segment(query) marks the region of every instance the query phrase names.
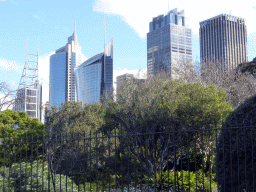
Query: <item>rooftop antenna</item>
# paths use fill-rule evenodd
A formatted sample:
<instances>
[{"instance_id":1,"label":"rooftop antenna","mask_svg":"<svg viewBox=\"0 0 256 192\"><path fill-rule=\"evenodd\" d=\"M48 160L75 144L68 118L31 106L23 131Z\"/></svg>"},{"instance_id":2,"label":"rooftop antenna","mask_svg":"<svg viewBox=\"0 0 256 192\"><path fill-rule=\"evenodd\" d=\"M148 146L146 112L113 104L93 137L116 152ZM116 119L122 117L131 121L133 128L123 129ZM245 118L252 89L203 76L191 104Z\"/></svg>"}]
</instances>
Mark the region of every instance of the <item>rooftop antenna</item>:
<instances>
[{"instance_id":1,"label":"rooftop antenna","mask_svg":"<svg viewBox=\"0 0 256 192\"><path fill-rule=\"evenodd\" d=\"M76 44L76 24L74 20L74 35L73 39L74 37L74 41Z\"/></svg>"},{"instance_id":2,"label":"rooftop antenna","mask_svg":"<svg viewBox=\"0 0 256 192\"><path fill-rule=\"evenodd\" d=\"M169 0L168 1L168 12L169 10Z\"/></svg>"},{"instance_id":3,"label":"rooftop antenna","mask_svg":"<svg viewBox=\"0 0 256 192\"><path fill-rule=\"evenodd\" d=\"M106 35L105 22L105 11L104 14L104 65L105 67L105 47ZM105 74L106 68L104 67L104 82L106 78L106 72ZM104 88L105 90L105 87Z\"/></svg>"},{"instance_id":4,"label":"rooftop antenna","mask_svg":"<svg viewBox=\"0 0 256 192\"><path fill-rule=\"evenodd\" d=\"M105 53L105 47L106 35L105 22L105 11L104 14L104 55Z\"/></svg>"},{"instance_id":5,"label":"rooftop antenna","mask_svg":"<svg viewBox=\"0 0 256 192\"><path fill-rule=\"evenodd\" d=\"M230 16L231 14L231 9L230 11Z\"/></svg>"}]
</instances>

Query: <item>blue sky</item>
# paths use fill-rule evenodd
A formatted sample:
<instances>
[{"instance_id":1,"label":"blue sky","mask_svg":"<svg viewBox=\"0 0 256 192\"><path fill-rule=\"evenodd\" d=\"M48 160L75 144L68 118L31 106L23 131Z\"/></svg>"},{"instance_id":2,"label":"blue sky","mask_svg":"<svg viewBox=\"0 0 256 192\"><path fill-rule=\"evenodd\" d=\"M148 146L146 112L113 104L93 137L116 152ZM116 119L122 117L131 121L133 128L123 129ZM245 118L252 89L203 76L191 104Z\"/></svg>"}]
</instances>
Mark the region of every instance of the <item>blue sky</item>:
<instances>
[{"instance_id":1,"label":"blue sky","mask_svg":"<svg viewBox=\"0 0 256 192\"><path fill-rule=\"evenodd\" d=\"M57 49L67 44L67 38L74 32L74 20L76 23L76 31L78 38L78 43L82 46L83 60L91 57L98 53L103 49L104 43L104 14L105 12L106 34L106 45L113 37L114 49L114 83L116 76L126 73L137 73L138 69L147 69L147 42L146 35L149 30L149 22L158 15L167 13L168 9L168 0L131 0L127 1L121 0L57 0L53 1L47 0L0 0L0 19L1 23L0 34L1 39L0 50L0 81L7 81L14 89L18 87L24 65L26 58L26 42L28 45L28 53L33 54L37 54L38 41L39 43L39 78L43 84L44 91L43 98L44 102L48 100L49 66L49 57ZM255 40L256 42L256 27L255 23L256 13L256 5L255 1L248 1L241 3L234 3L234 1L225 1L216 0L209 3L209 1L197 0L192 1L186 0L175 1L177 2L170 1L169 10L178 8L178 11L184 9L185 15L189 20L189 27L192 28L193 36L193 54L194 62L199 55L199 22L222 13L230 13L235 16L244 17L246 21L248 36L248 60L251 61L256 55Z\"/></svg>"}]
</instances>

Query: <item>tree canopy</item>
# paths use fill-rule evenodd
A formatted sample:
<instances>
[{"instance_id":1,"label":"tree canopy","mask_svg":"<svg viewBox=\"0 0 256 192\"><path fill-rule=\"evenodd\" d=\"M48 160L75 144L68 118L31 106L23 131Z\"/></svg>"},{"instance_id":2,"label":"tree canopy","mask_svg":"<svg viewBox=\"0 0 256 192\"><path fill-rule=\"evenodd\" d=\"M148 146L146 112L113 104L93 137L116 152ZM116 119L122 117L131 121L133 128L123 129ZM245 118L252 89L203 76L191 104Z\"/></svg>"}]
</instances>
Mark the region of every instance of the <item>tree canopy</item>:
<instances>
[{"instance_id":1,"label":"tree canopy","mask_svg":"<svg viewBox=\"0 0 256 192\"><path fill-rule=\"evenodd\" d=\"M39 122L40 121L36 118L31 119L27 114L26 112L20 112L22 111L16 112L12 110L8 109L4 111L0 111L0 128L1 138L5 137L7 138L11 137L12 139L15 137L17 138L21 136L29 135L33 134L34 136L43 134L45 128L43 123Z\"/></svg>"}]
</instances>

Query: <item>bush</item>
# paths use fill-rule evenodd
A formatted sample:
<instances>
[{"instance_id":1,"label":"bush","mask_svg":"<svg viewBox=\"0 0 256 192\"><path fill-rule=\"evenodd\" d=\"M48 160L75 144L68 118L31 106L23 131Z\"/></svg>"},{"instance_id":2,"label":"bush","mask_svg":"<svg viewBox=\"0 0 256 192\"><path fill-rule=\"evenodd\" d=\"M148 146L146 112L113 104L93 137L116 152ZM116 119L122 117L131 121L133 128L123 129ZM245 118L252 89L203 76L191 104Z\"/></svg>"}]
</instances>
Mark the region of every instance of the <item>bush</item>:
<instances>
[{"instance_id":1,"label":"bush","mask_svg":"<svg viewBox=\"0 0 256 192\"><path fill-rule=\"evenodd\" d=\"M63 175L57 174L51 174L46 162L45 163L34 161L31 167L31 163L27 163L23 162L21 164L15 163L10 167L0 167L0 190L7 191L38 191L40 192L53 191L55 186L55 192L64 191L74 191L78 191L78 186L68 177Z\"/></svg>"},{"instance_id":2,"label":"bush","mask_svg":"<svg viewBox=\"0 0 256 192\"><path fill-rule=\"evenodd\" d=\"M176 190L187 190L194 191L199 190L216 191L217 189L217 183L211 180L214 178L211 178L211 179L202 174L202 170L200 170L196 172L182 171L177 171L175 175L174 171L157 172L156 174L152 173L149 177L145 176L142 180L143 185L142 183L143 188L155 188L158 190L156 191L165 190L174 190L175 181L175 177L176 175ZM137 182L138 186L139 188L140 186L140 181Z\"/></svg>"},{"instance_id":3,"label":"bush","mask_svg":"<svg viewBox=\"0 0 256 192\"><path fill-rule=\"evenodd\" d=\"M226 130L222 130L218 139L218 143L216 147L217 152L215 161L216 163L216 168L217 180L221 187L221 191L235 191L233 190L242 191L245 189L248 191L252 191L256 188L256 184L255 180L256 176L256 166L254 165L256 161L255 150L256 152L256 115L256 95L249 98L232 113L228 116L222 128L229 128ZM251 125L251 123L254 127L241 128L242 127ZM231 128L239 126L239 128Z\"/></svg>"}]
</instances>

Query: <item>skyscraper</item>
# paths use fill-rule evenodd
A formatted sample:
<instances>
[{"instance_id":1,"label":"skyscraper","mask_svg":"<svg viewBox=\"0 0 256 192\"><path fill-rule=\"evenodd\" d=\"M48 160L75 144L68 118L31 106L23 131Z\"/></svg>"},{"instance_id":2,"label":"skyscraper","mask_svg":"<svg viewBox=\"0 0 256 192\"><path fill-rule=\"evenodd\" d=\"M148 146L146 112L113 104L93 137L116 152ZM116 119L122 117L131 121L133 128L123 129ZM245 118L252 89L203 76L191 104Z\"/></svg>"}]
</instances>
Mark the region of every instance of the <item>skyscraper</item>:
<instances>
[{"instance_id":1,"label":"skyscraper","mask_svg":"<svg viewBox=\"0 0 256 192\"><path fill-rule=\"evenodd\" d=\"M102 96L107 97L112 93L113 79L113 38L105 47L100 53L90 58L75 69L75 72L77 80L77 85L78 101L82 101L84 105L87 104L96 102L97 103L102 101Z\"/></svg>"},{"instance_id":2,"label":"skyscraper","mask_svg":"<svg viewBox=\"0 0 256 192\"><path fill-rule=\"evenodd\" d=\"M49 108L55 105L60 106L61 103L68 101L77 101L76 82L74 68L81 64L81 47L78 42L76 32L74 26L74 32L68 39L68 43L64 46L55 51L55 53L50 58L50 64L49 97Z\"/></svg>"},{"instance_id":3,"label":"skyscraper","mask_svg":"<svg viewBox=\"0 0 256 192\"><path fill-rule=\"evenodd\" d=\"M167 73L171 74L172 78L177 78L180 76L175 72L174 67L179 68L179 62L192 63L192 34L191 29L188 28L188 19L184 15L184 10L177 12L177 8L170 11L165 15L161 15L152 19L154 20L149 24L149 33L147 33L147 65L148 75L155 75L163 70Z\"/></svg>"},{"instance_id":4,"label":"skyscraper","mask_svg":"<svg viewBox=\"0 0 256 192\"><path fill-rule=\"evenodd\" d=\"M222 14L200 22L200 27L199 31L200 39L200 55L201 63L207 66L210 62L213 63L220 63L220 69L223 70L224 68L228 71L233 69L237 67L237 65L243 62L248 60L247 41L247 30L244 19L226 14Z\"/></svg>"}]
</instances>

